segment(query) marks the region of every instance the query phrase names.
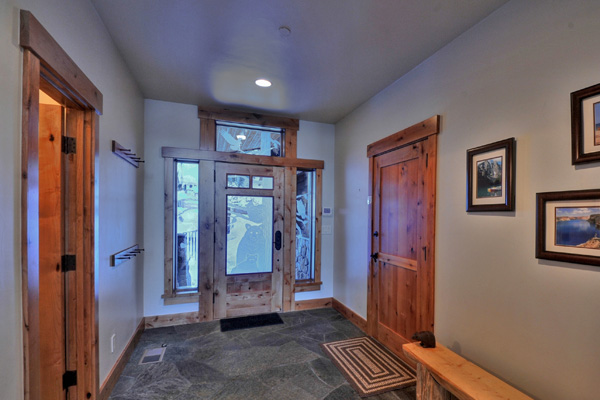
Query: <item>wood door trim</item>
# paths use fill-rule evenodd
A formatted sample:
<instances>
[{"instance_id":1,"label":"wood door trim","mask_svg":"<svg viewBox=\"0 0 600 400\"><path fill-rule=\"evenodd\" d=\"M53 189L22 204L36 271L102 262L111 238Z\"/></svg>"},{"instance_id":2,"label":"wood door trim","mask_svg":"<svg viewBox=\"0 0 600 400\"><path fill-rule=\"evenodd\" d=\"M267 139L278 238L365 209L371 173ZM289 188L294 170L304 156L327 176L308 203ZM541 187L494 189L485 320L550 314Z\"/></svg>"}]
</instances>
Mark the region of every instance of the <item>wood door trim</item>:
<instances>
[{"instance_id":1,"label":"wood door trim","mask_svg":"<svg viewBox=\"0 0 600 400\"><path fill-rule=\"evenodd\" d=\"M208 150L193 149L169 147L162 147L161 152L163 158L173 158L183 160L203 160L230 163L239 164L246 164L270 166L283 167L295 167L305 169L324 169L324 161L320 160L278 157L256 155L237 153L220 152Z\"/></svg>"},{"instance_id":2,"label":"wood door trim","mask_svg":"<svg viewBox=\"0 0 600 400\"><path fill-rule=\"evenodd\" d=\"M74 97L95 109L98 113L102 114L103 98L102 94L49 33L29 11L20 10L20 46L33 52L40 60L42 65L47 68L53 73L60 77L59 81L64 81L68 86L71 92L69 97Z\"/></svg>"},{"instance_id":3,"label":"wood door trim","mask_svg":"<svg viewBox=\"0 0 600 400\"><path fill-rule=\"evenodd\" d=\"M438 134L440 130L440 115L435 115L426 120L425 120L368 145L367 148L367 157L373 157L393 150L423 139L431 135Z\"/></svg>"},{"instance_id":4,"label":"wood door trim","mask_svg":"<svg viewBox=\"0 0 600 400\"><path fill-rule=\"evenodd\" d=\"M198 106L198 117L202 119L217 120L264 126L270 126L294 130L299 130L299 120L292 118L268 115L238 111L223 108Z\"/></svg>"},{"instance_id":5,"label":"wood door trim","mask_svg":"<svg viewBox=\"0 0 600 400\"><path fill-rule=\"evenodd\" d=\"M98 154L98 115L102 110L102 95L30 12L22 10L20 44L23 48L22 145L21 170L21 243L23 322L24 394L25 400L42 398L40 375L40 342L39 307L39 243L39 155L38 138L39 116L39 90L43 86L45 90L54 90L61 95L77 100L77 104L67 103L67 107L83 109L83 142L78 144L83 160L79 162L78 180L82 182L77 208L83 215L79 232L83 232L77 247L83 249L83 258L78 260L77 279L77 316L84 319L78 321L77 334L78 374L77 397L96 399L98 394L98 317L96 305L98 275L95 260L95 219L97 215L95 200L97 193L95 183L95 171ZM43 83L48 71L52 73L52 81Z\"/></svg>"}]
</instances>

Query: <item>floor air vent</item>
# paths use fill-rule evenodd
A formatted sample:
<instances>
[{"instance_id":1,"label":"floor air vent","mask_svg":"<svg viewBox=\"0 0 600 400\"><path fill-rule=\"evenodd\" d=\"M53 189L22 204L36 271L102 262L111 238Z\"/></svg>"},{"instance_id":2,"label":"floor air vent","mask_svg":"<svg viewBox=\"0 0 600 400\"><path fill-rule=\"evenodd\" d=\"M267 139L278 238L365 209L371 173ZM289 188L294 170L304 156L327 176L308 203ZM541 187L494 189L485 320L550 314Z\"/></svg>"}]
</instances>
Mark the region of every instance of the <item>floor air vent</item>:
<instances>
[{"instance_id":1,"label":"floor air vent","mask_svg":"<svg viewBox=\"0 0 600 400\"><path fill-rule=\"evenodd\" d=\"M139 363L140 365L145 364L155 363L162 362L166 347L160 347L162 348L158 348L146 349Z\"/></svg>"}]
</instances>

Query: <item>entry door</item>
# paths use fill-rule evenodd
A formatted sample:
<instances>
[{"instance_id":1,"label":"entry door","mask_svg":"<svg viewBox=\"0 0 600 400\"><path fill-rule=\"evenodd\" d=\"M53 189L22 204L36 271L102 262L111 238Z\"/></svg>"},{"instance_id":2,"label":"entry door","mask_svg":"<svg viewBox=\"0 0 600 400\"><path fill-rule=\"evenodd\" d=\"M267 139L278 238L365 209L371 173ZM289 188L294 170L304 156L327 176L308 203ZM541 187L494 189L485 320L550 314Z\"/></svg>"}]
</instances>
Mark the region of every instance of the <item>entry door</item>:
<instances>
[{"instance_id":1,"label":"entry door","mask_svg":"<svg viewBox=\"0 0 600 400\"><path fill-rule=\"evenodd\" d=\"M373 186L372 247L371 306L375 308L369 313L375 316L376 322L373 326L374 330L371 334L388 347L401 354L401 345L410 341L413 334L418 331L433 329L433 227L428 225L434 222L435 198L435 171L431 172L431 167L435 168L435 161L429 157L427 140L373 157Z\"/></svg>"},{"instance_id":2,"label":"entry door","mask_svg":"<svg viewBox=\"0 0 600 400\"><path fill-rule=\"evenodd\" d=\"M214 315L215 319L282 311L283 276L283 192L284 172L282 168L261 166L216 163L215 200L215 240Z\"/></svg>"}]
</instances>

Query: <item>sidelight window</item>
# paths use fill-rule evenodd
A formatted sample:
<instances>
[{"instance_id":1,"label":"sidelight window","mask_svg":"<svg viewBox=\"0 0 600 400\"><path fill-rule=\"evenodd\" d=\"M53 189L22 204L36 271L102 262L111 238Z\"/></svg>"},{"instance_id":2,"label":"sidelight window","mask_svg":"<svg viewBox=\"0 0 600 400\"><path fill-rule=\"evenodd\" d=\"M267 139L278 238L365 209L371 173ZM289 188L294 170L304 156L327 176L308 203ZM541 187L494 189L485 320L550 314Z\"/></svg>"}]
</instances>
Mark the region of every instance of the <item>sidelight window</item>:
<instances>
[{"instance_id":1,"label":"sidelight window","mask_svg":"<svg viewBox=\"0 0 600 400\"><path fill-rule=\"evenodd\" d=\"M311 170L297 170L296 179L297 190L296 197L296 220L295 224L296 236L295 261L295 277L296 281L314 280L314 262L315 256L314 252L315 248L315 227L316 223L315 214L315 171Z\"/></svg>"},{"instance_id":2,"label":"sidelight window","mask_svg":"<svg viewBox=\"0 0 600 400\"><path fill-rule=\"evenodd\" d=\"M174 252L174 291L197 291L198 287L198 188L199 163L176 161L175 176L176 187L174 228L176 240Z\"/></svg>"}]
</instances>

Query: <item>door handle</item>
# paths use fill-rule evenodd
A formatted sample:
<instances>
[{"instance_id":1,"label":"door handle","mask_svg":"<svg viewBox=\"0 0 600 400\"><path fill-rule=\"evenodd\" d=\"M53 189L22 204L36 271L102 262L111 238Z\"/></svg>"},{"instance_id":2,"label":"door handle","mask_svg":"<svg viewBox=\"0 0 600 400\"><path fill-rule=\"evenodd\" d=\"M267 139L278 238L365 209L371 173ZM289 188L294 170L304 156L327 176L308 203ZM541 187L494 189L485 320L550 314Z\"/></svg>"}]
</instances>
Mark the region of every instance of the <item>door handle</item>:
<instances>
[{"instance_id":1,"label":"door handle","mask_svg":"<svg viewBox=\"0 0 600 400\"><path fill-rule=\"evenodd\" d=\"M275 242L274 242L276 251L277 250L280 250L282 245L282 237L281 230L280 232L279 230L275 232Z\"/></svg>"},{"instance_id":2,"label":"door handle","mask_svg":"<svg viewBox=\"0 0 600 400\"><path fill-rule=\"evenodd\" d=\"M376 252L370 255L370 256L374 262L377 262L378 258L378 252Z\"/></svg>"}]
</instances>

